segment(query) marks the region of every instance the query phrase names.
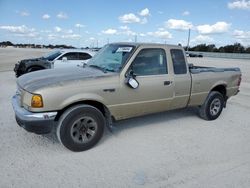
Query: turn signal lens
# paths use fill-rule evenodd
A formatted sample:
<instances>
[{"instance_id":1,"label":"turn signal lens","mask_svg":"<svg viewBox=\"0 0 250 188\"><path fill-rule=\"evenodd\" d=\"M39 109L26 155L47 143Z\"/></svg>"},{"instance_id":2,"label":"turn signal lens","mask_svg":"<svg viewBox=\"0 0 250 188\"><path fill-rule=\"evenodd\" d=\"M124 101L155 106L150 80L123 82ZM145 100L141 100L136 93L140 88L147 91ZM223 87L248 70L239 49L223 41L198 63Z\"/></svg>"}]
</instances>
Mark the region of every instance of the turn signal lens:
<instances>
[{"instance_id":1,"label":"turn signal lens","mask_svg":"<svg viewBox=\"0 0 250 188\"><path fill-rule=\"evenodd\" d=\"M32 96L31 103L31 107L36 108L42 108L43 106L42 96L40 95L35 94L35 95Z\"/></svg>"}]
</instances>

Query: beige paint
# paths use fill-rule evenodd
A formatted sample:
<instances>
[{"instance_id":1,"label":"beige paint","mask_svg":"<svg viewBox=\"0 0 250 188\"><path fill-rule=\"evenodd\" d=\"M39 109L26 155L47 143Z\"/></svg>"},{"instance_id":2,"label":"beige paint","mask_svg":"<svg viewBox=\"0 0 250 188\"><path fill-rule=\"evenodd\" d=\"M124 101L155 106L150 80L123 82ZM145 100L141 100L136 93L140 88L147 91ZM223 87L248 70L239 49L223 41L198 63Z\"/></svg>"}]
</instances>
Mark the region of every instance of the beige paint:
<instances>
[{"instance_id":1,"label":"beige paint","mask_svg":"<svg viewBox=\"0 0 250 188\"><path fill-rule=\"evenodd\" d=\"M170 45L150 44L142 44L141 43L120 73L89 79L75 80L37 89L31 93L41 94L43 98L44 106L45 107L36 109L28 107L29 110L33 112L50 111L58 111L76 102L88 100L98 101L106 106L117 120L152 113L174 109L182 108L188 106L195 106L200 105L203 103L211 89L218 85L225 85L227 89L227 96L230 97L236 94L238 89L237 84L240 73L231 71L217 73L211 72L206 72L195 74L190 74L189 71L183 75L174 75L172 61L170 53L170 49L183 49L182 47ZM160 48L165 50L167 58L168 74L144 76L137 76L136 78L140 85L136 90L128 87L125 82L126 74L134 59L141 50L146 48ZM31 99L31 95L26 91L22 92L24 107L29 106L29 102ZM104 92L103 89L115 89L115 92ZM164 85L164 81L171 81L171 85ZM191 77L192 75L192 87L191 89Z\"/></svg>"}]
</instances>

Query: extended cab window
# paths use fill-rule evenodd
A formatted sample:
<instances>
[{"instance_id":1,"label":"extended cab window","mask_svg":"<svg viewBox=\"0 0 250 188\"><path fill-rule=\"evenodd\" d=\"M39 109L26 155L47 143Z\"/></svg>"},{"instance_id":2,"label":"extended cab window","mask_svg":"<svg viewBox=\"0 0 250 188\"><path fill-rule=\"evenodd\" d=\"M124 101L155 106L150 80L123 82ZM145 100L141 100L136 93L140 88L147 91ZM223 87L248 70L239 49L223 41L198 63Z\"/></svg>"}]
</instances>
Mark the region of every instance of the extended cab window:
<instances>
[{"instance_id":1,"label":"extended cab window","mask_svg":"<svg viewBox=\"0 0 250 188\"><path fill-rule=\"evenodd\" d=\"M92 56L90 54L86 53L79 53L79 60L86 60L91 58Z\"/></svg>"},{"instance_id":2,"label":"extended cab window","mask_svg":"<svg viewBox=\"0 0 250 188\"><path fill-rule=\"evenodd\" d=\"M172 59L174 69L174 73L177 74L186 74L187 72L186 62L184 56L183 51L179 49L171 49L170 51Z\"/></svg>"},{"instance_id":3,"label":"extended cab window","mask_svg":"<svg viewBox=\"0 0 250 188\"><path fill-rule=\"evenodd\" d=\"M61 60L62 60L63 57L66 57L68 61L69 60L78 60L79 58L78 57L78 53L74 52L70 52L63 55L63 56L58 59Z\"/></svg>"},{"instance_id":4,"label":"extended cab window","mask_svg":"<svg viewBox=\"0 0 250 188\"><path fill-rule=\"evenodd\" d=\"M167 65L166 60L165 50L161 49L144 49L140 51L134 60L132 64L132 68L135 74L139 76L142 75L153 75L166 74L168 73L167 69Z\"/></svg>"}]
</instances>

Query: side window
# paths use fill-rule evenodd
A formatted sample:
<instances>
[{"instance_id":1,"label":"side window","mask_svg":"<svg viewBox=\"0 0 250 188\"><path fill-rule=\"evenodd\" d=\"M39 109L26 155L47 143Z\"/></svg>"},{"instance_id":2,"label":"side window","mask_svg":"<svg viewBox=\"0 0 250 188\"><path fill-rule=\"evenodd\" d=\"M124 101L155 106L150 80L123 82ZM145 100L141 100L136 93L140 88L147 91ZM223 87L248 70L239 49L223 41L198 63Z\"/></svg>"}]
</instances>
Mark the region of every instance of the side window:
<instances>
[{"instance_id":1,"label":"side window","mask_svg":"<svg viewBox=\"0 0 250 188\"><path fill-rule=\"evenodd\" d=\"M174 69L174 73L177 74L185 74L187 73L187 69L185 60L184 55L182 50L178 49L171 49L170 51L172 59Z\"/></svg>"},{"instance_id":2,"label":"side window","mask_svg":"<svg viewBox=\"0 0 250 188\"><path fill-rule=\"evenodd\" d=\"M67 60L78 60L79 58L78 57L78 53L72 52L68 52L70 53L67 53L60 57L59 60L62 60L63 57L67 57Z\"/></svg>"},{"instance_id":3,"label":"side window","mask_svg":"<svg viewBox=\"0 0 250 188\"><path fill-rule=\"evenodd\" d=\"M91 58L92 56L90 54L86 53L79 53L79 60L86 60Z\"/></svg>"},{"instance_id":4,"label":"side window","mask_svg":"<svg viewBox=\"0 0 250 188\"><path fill-rule=\"evenodd\" d=\"M135 74L139 76L142 75L153 75L166 74L168 73L167 66L165 50L161 49L144 49L140 51L134 60L132 64L132 68Z\"/></svg>"}]
</instances>

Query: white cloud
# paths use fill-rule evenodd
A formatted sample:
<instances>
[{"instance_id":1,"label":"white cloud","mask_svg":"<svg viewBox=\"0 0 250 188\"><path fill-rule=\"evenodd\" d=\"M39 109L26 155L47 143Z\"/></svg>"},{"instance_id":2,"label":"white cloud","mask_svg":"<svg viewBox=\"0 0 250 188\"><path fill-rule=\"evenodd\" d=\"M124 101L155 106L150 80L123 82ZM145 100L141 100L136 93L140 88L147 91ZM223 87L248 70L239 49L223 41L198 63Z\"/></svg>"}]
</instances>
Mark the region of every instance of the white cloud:
<instances>
[{"instance_id":1,"label":"white cloud","mask_svg":"<svg viewBox=\"0 0 250 188\"><path fill-rule=\"evenodd\" d=\"M108 30L104 30L101 32L105 34L112 35L117 34L117 30L115 29L106 29Z\"/></svg>"},{"instance_id":2,"label":"white cloud","mask_svg":"<svg viewBox=\"0 0 250 188\"><path fill-rule=\"evenodd\" d=\"M32 38L39 38L40 34L37 32L31 32L29 33L18 33L13 35L16 36L21 37Z\"/></svg>"},{"instance_id":3,"label":"white cloud","mask_svg":"<svg viewBox=\"0 0 250 188\"><path fill-rule=\"evenodd\" d=\"M140 33L139 36L144 37L147 35L143 33Z\"/></svg>"},{"instance_id":4,"label":"white cloud","mask_svg":"<svg viewBox=\"0 0 250 188\"><path fill-rule=\"evenodd\" d=\"M51 33L51 30L41 30L41 33Z\"/></svg>"},{"instance_id":5,"label":"white cloud","mask_svg":"<svg viewBox=\"0 0 250 188\"><path fill-rule=\"evenodd\" d=\"M172 38L172 34L167 31L157 30L159 31L152 32L148 32L147 35L163 39L168 39Z\"/></svg>"},{"instance_id":6,"label":"white cloud","mask_svg":"<svg viewBox=\"0 0 250 188\"><path fill-rule=\"evenodd\" d=\"M224 33L228 31L231 25L232 24L229 24L225 22L216 22L216 23L212 25L204 24L206 25L201 25L197 26L197 29L200 34L217 34Z\"/></svg>"},{"instance_id":7,"label":"white cloud","mask_svg":"<svg viewBox=\"0 0 250 188\"><path fill-rule=\"evenodd\" d=\"M128 26L122 26L118 27L122 30L119 32L118 33L118 34L132 36L136 35L136 32L132 31Z\"/></svg>"},{"instance_id":8,"label":"white cloud","mask_svg":"<svg viewBox=\"0 0 250 188\"><path fill-rule=\"evenodd\" d=\"M71 29L68 30L64 33L71 34L73 33L73 30Z\"/></svg>"},{"instance_id":9,"label":"white cloud","mask_svg":"<svg viewBox=\"0 0 250 188\"><path fill-rule=\"evenodd\" d=\"M58 36L54 34L49 34L48 37L49 40L52 40L57 38Z\"/></svg>"},{"instance_id":10,"label":"white cloud","mask_svg":"<svg viewBox=\"0 0 250 188\"><path fill-rule=\"evenodd\" d=\"M22 26L0 26L0 29L8 31L12 33L19 33L23 34L26 33L33 32L36 30L33 28L29 28L25 25L20 25Z\"/></svg>"},{"instance_id":11,"label":"white cloud","mask_svg":"<svg viewBox=\"0 0 250 188\"><path fill-rule=\"evenodd\" d=\"M90 37L89 40L97 40L93 37Z\"/></svg>"},{"instance_id":12,"label":"white cloud","mask_svg":"<svg viewBox=\"0 0 250 188\"><path fill-rule=\"evenodd\" d=\"M50 15L46 14L45 14L41 17L44 19L49 19L50 17Z\"/></svg>"},{"instance_id":13,"label":"white cloud","mask_svg":"<svg viewBox=\"0 0 250 188\"><path fill-rule=\"evenodd\" d=\"M200 35L196 36L193 40L192 38L191 42L193 45L197 44L206 43L210 43L214 42L214 39L208 36Z\"/></svg>"},{"instance_id":14,"label":"white cloud","mask_svg":"<svg viewBox=\"0 0 250 188\"><path fill-rule=\"evenodd\" d=\"M234 31L233 36L238 39L250 39L250 31L235 30Z\"/></svg>"},{"instance_id":15,"label":"white cloud","mask_svg":"<svg viewBox=\"0 0 250 188\"><path fill-rule=\"evenodd\" d=\"M157 11L158 14L164 14L164 12L162 11Z\"/></svg>"},{"instance_id":16,"label":"white cloud","mask_svg":"<svg viewBox=\"0 0 250 188\"><path fill-rule=\"evenodd\" d=\"M81 35L75 34L70 34L66 35L62 35L61 38L64 39L77 39L81 38Z\"/></svg>"},{"instance_id":17,"label":"white cloud","mask_svg":"<svg viewBox=\"0 0 250 188\"><path fill-rule=\"evenodd\" d=\"M20 12L20 15L23 16L29 16L31 14L25 11L22 12Z\"/></svg>"},{"instance_id":18,"label":"white cloud","mask_svg":"<svg viewBox=\"0 0 250 188\"><path fill-rule=\"evenodd\" d=\"M80 28L86 27L84 25L77 23L76 25L75 23L75 27Z\"/></svg>"},{"instance_id":19,"label":"white cloud","mask_svg":"<svg viewBox=\"0 0 250 188\"><path fill-rule=\"evenodd\" d=\"M0 29L4 30L13 34L13 36L21 37L30 38L40 39L41 38L39 32L35 32L37 31L33 28L29 28L25 25L20 25L22 26L0 26Z\"/></svg>"},{"instance_id":20,"label":"white cloud","mask_svg":"<svg viewBox=\"0 0 250 188\"><path fill-rule=\"evenodd\" d=\"M141 10L139 14L141 16L145 17L150 15L149 9L148 8L144 8L146 9Z\"/></svg>"},{"instance_id":21,"label":"white cloud","mask_svg":"<svg viewBox=\"0 0 250 188\"><path fill-rule=\"evenodd\" d=\"M192 28L193 26L191 22L186 22L188 21L182 20L170 19L166 22L166 26L171 29L178 30L187 30Z\"/></svg>"},{"instance_id":22,"label":"white cloud","mask_svg":"<svg viewBox=\"0 0 250 188\"><path fill-rule=\"evenodd\" d=\"M126 26L120 26L120 29L123 30L128 30L129 28L129 27L125 25Z\"/></svg>"},{"instance_id":23,"label":"white cloud","mask_svg":"<svg viewBox=\"0 0 250 188\"><path fill-rule=\"evenodd\" d=\"M60 27L56 26L55 28L54 26L54 31L57 32L61 32L62 30Z\"/></svg>"},{"instance_id":24,"label":"white cloud","mask_svg":"<svg viewBox=\"0 0 250 188\"><path fill-rule=\"evenodd\" d=\"M190 15L190 12L189 11L185 11L181 14L184 16L186 16Z\"/></svg>"},{"instance_id":25,"label":"white cloud","mask_svg":"<svg viewBox=\"0 0 250 188\"><path fill-rule=\"evenodd\" d=\"M68 17L68 15L66 13L62 12L61 12L57 14L57 18L62 19L67 19Z\"/></svg>"},{"instance_id":26,"label":"white cloud","mask_svg":"<svg viewBox=\"0 0 250 188\"><path fill-rule=\"evenodd\" d=\"M126 14L124 15L119 17L119 20L123 23L138 23L142 20L134 14L132 13L128 13L130 14Z\"/></svg>"},{"instance_id":27,"label":"white cloud","mask_svg":"<svg viewBox=\"0 0 250 188\"><path fill-rule=\"evenodd\" d=\"M249 46L250 44L250 31L234 30L233 35L234 37L237 41L238 42L246 46Z\"/></svg>"},{"instance_id":28,"label":"white cloud","mask_svg":"<svg viewBox=\"0 0 250 188\"><path fill-rule=\"evenodd\" d=\"M238 1L230 2L228 4L228 8L231 9L239 9L246 10L250 10L250 0L246 1L247 0L236 0Z\"/></svg>"},{"instance_id":29,"label":"white cloud","mask_svg":"<svg viewBox=\"0 0 250 188\"><path fill-rule=\"evenodd\" d=\"M146 24L148 21L146 17L145 17L143 18L142 18L140 23L142 24Z\"/></svg>"}]
</instances>

